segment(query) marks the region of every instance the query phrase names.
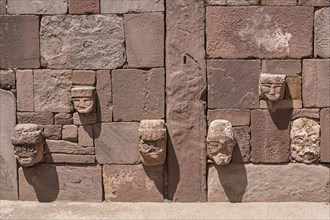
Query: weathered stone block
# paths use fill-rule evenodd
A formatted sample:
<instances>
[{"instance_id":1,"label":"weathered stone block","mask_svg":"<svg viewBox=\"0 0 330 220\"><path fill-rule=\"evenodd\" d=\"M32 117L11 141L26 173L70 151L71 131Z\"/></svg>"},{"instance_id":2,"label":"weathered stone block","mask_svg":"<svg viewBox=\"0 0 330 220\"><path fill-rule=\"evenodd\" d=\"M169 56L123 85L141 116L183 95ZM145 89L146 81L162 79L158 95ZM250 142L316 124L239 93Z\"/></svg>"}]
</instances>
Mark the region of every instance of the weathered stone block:
<instances>
[{"instance_id":1,"label":"weathered stone block","mask_svg":"<svg viewBox=\"0 0 330 220\"><path fill-rule=\"evenodd\" d=\"M17 107L18 111L32 111L34 110L34 106L33 102L34 98L33 93L33 71L31 70L19 70L16 72L17 86Z\"/></svg>"},{"instance_id":2,"label":"weathered stone block","mask_svg":"<svg viewBox=\"0 0 330 220\"><path fill-rule=\"evenodd\" d=\"M34 105L35 111L40 112L48 111L51 112L72 112L73 109L71 101L71 97L72 75L71 70L34 70Z\"/></svg>"},{"instance_id":3,"label":"weathered stone block","mask_svg":"<svg viewBox=\"0 0 330 220\"><path fill-rule=\"evenodd\" d=\"M283 74L287 76L294 76L301 75L301 61L299 60L262 60L262 72L266 73L277 74Z\"/></svg>"},{"instance_id":4,"label":"weathered stone block","mask_svg":"<svg viewBox=\"0 0 330 220\"><path fill-rule=\"evenodd\" d=\"M45 138L55 140L60 140L61 138L62 130L62 126L60 125L45 125L44 128L43 134Z\"/></svg>"},{"instance_id":5,"label":"weathered stone block","mask_svg":"<svg viewBox=\"0 0 330 220\"><path fill-rule=\"evenodd\" d=\"M295 6L297 2L297 0L261 0L261 5L277 6Z\"/></svg>"},{"instance_id":6,"label":"weathered stone block","mask_svg":"<svg viewBox=\"0 0 330 220\"><path fill-rule=\"evenodd\" d=\"M64 140L76 142L78 141L78 129L76 125L64 125L62 129L62 139Z\"/></svg>"},{"instance_id":7,"label":"weathered stone block","mask_svg":"<svg viewBox=\"0 0 330 220\"><path fill-rule=\"evenodd\" d=\"M286 80L286 98L289 99L301 99L301 77L287 77Z\"/></svg>"},{"instance_id":8,"label":"weathered stone block","mask_svg":"<svg viewBox=\"0 0 330 220\"><path fill-rule=\"evenodd\" d=\"M94 69L114 69L123 65L125 61L124 34L124 26L122 17L115 15L90 15L74 16L60 15L58 16L46 16L42 18L40 27L41 59L42 66L50 68Z\"/></svg>"},{"instance_id":9,"label":"weathered stone block","mask_svg":"<svg viewBox=\"0 0 330 220\"><path fill-rule=\"evenodd\" d=\"M105 123L94 125L94 130L96 158L99 164L135 164L140 161L139 154L139 147L138 149L139 142L139 138L138 129L139 123L132 122L126 123Z\"/></svg>"},{"instance_id":10,"label":"weathered stone block","mask_svg":"<svg viewBox=\"0 0 330 220\"><path fill-rule=\"evenodd\" d=\"M322 109L320 113L320 117L321 133L321 147L320 158L321 162L323 162L330 163L330 108L325 108L327 109Z\"/></svg>"},{"instance_id":11,"label":"weathered stone block","mask_svg":"<svg viewBox=\"0 0 330 220\"><path fill-rule=\"evenodd\" d=\"M50 112L17 112L17 120L19 124L37 124L42 125L53 124L53 114Z\"/></svg>"},{"instance_id":12,"label":"weathered stone block","mask_svg":"<svg viewBox=\"0 0 330 220\"><path fill-rule=\"evenodd\" d=\"M44 157L46 163L57 163L64 164L62 163L75 164L94 164L95 162L95 156L93 155L81 155L63 154L52 153L50 154L46 154Z\"/></svg>"},{"instance_id":13,"label":"weathered stone block","mask_svg":"<svg viewBox=\"0 0 330 220\"><path fill-rule=\"evenodd\" d=\"M121 14L131 12L147 12L160 11L164 11L164 0L160 0L156 1L152 0L137 1L125 0L118 0L114 1L104 0L100 0L101 2L101 13L112 13Z\"/></svg>"},{"instance_id":14,"label":"weathered stone block","mask_svg":"<svg viewBox=\"0 0 330 220\"><path fill-rule=\"evenodd\" d=\"M0 89L8 90L15 89L16 87L16 81L15 72L12 70L0 70Z\"/></svg>"},{"instance_id":15,"label":"weathered stone block","mask_svg":"<svg viewBox=\"0 0 330 220\"><path fill-rule=\"evenodd\" d=\"M28 16L0 16L0 31L1 35L0 54L0 68L40 68L39 53L39 17L30 15ZM18 2L24 2L23 0Z\"/></svg>"},{"instance_id":16,"label":"weathered stone block","mask_svg":"<svg viewBox=\"0 0 330 220\"><path fill-rule=\"evenodd\" d=\"M266 100L260 100L260 108L263 109L298 109L302 108L302 101L300 100L290 100L286 99L284 100L280 100L276 102L270 102Z\"/></svg>"},{"instance_id":17,"label":"weathered stone block","mask_svg":"<svg viewBox=\"0 0 330 220\"><path fill-rule=\"evenodd\" d=\"M14 147L11 142L11 135L13 131L16 124L16 101L15 97L11 92L0 89L0 200L18 200L17 170L17 163L16 159L14 155Z\"/></svg>"},{"instance_id":18,"label":"weathered stone block","mask_svg":"<svg viewBox=\"0 0 330 220\"><path fill-rule=\"evenodd\" d=\"M290 151L290 128L291 110L278 110L274 111L262 110L251 110L251 161L254 163L285 163L289 161Z\"/></svg>"},{"instance_id":19,"label":"weathered stone block","mask_svg":"<svg viewBox=\"0 0 330 220\"><path fill-rule=\"evenodd\" d=\"M97 83L96 87L97 95L97 99L98 103L97 108L97 121L100 122L112 122L112 112L113 108L112 99L112 87L110 71L106 70L100 70L98 71L97 72Z\"/></svg>"},{"instance_id":20,"label":"weathered stone block","mask_svg":"<svg viewBox=\"0 0 330 220\"><path fill-rule=\"evenodd\" d=\"M249 125L250 123L250 110L248 109L214 109L212 110L208 110L208 124L209 124L214 120L218 119L222 119L227 120L231 122L232 126L238 126Z\"/></svg>"},{"instance_id":21,"label":"weathered stone block","mask_svg":"<svg viewBox=\"0 0 330 220\"><path fill-rule=\"evenodd\" d=\"M102 201L102 181L101 166L66 166L46 164L42 164L38 166L29 168L19 169L19 188L20 200L27 201L32 201L37 200L41 202L49 202L57 200L59 201L100 202Z\"/></svg>"},{"instance_id":22,"label":"weathered stone block","mask_svg":"<svg viewBox=\"0 0 330 220\"><path fill-rule=\"evenodd\" d=\"M251 57L268 58L280 58L284 57L299 58L312 55L313 19L313 8L307 7L282 7L278 6L266 7L226 7L217 6L213 7L207 7L206 14L206 25L207 53L210 58L247 58Z\"/></svg>"},{"instance_id":23,"label":"weathered stone block","mask_svg":"<svg viewBox=\"0 0 330 220\"><path fill-rule=\"evenodd\" d=\"M260 1L261 0L208 0L206 1L208 5L228 5L243 6L258 5Z\"/></svg>"},{"instance_id":24,"label":"weathered stone block","mask_svg":"<svg viewBox=\"0 0 330 220\"><path fill-rule=\"evenodd\" d=\"M127 58L128 66L132 68L139 68L164 67L164 26L164 13L143 13L141 14L128 14L124 15L125 27L125 35L127 51Z\"/></svg>"},{"instance_id":25,"label":"weathered stone block","mask_svg":"<svg viewBox=\"0 0 330 220\"><path fill-rule=\"evenodd\" d=\"M328 6L327 8L323 8L315 12L314 23L314 56L317 57L317 56L325 58L330 57L330 9ZM329 5L330 7L330 1L328 1Z\"/></svg>"},{"instance_id":26,"label":"weathered stone block","mask_svg":"<svg viewBox=\"0 0 330 220\"><path fill-rule=\"evenodd\" d=\"M249 108L258 108L259 97L258 90L260 67L260 60L208 60L207 64L208 84L208 108L236 108L240 109Z\"/></svg>"},{"instance_id":27,"label":"weathered stone block","mask_svg":"<svg viewBox=\"0 0 330 220\"><path fill-rule=\"evenodd\" d=\"M303 103L304 107L330 107L330 98L329 100L330 92L329 88L330 76L330 59L316 59L312 60L303 60L303 75L302 80Z\"/></svg>"},{"instance_id":28,"label":"weathered stone block","mask_svg":"<svg viewBox=\"0 0 330 220\"><path fill-rule=\"evenodd\" d=\"M73 70L72 80L72 84L75 85L85 85L94 86L95 82L95 71L81 70Z\"/></svg>"},{"instance_id":29,"label":"weathered stone block","mask_svg":"<svg viewBox=\"0 0 330 220\"><path fill-rule=\"evenodd\" d=\"M103 181L106 201L127 202L163 202L164 196L163 197L164 192L163 173L163 167L144 167L141 165L103 165Z\"/></svg>"},{"instance_id":30,"label":"weathered stone block","mask_svg":"<svg viewBox=\"0 0 330 220\"><path fill-rule=\"evenodd\" d=\"M133 69L121 70L116 70L112 71L113 99L113 111L115 121L138 121L142 119L159 119L164 118L164 113L165 109L164 105L165 93L165 76L164 69L160 69L153 69L147 72L145 71Z\"/></svg>"},{"instance_id":31,"label":"weathered stone block","mask_svg":"<svg viewBox=\"0 0 330 220\"><path fill-rule=\"evenodd\" d=\"M0 15L5 14L6 14L6 0L0 0Z\"/></svg>"},{"instance_id":32,"label":"weathered stone block","mask_svg":"<svg viewBox=\"0 0 330 220\"><path fill-rule=\"evenodd\" d=\"M70 154L77 155L93 155L95 152L95 148L93 147L84 147L77 144L69 141L57 140L46 140L46 143L45 152L49 154L50 153Z\"/></svg>"},{"instance_id":33,"label":"weathered stone block","mask_svg":"<svg viewBox=\"0 0 330 220\"><path fill-rule=\"evenodd\" d=\"M320 110L318 109L293 109L292 114L292 119L295 119L301 117L305 117L309 118L318 119L320 118Z\"/></svg>"},{"instance_id":34,"label":"weathered stone block","mask_svg":"<svg viewBox=\"0 0 330 220\"><path fill-rule=\"evenodd\" d=\"M78 112L74 112L76 113L73 113L73 121L75 125L84 125L93 124L97 123L97 117L96 113L80 114Z\"/></svg>"},{"instance_id":35,"label":"weathered stone block","mask_svg":"<svg viewBox=\"0 0 330 220\"><path fill-rule=\"evenodd\" d=\"M329 187L329 167L318 165L292 164L275 165L232 164L227 166L210 166L208 176L208 201L211 202L295 202L329 202L329 195L330 191Z\"/></svg>"},{"instance_id":36,"label":"weathered stone block","mask_svg":"<svg viewBox=\"0 0 330 220\"><path fill-rule=\"evenodd\" d=\"M56 113L54 119L55 117L55 124L62 125L66 125L73 124L73 118L72 114L66 113Z\"/></svg>"},{"instance_id":37,"label":"weathered stone block","mask_svg":"<svg viewBox=\"0 0 330 220\"><path fill-rule=\"evenodd\" d=\"M310 6L319 7L330 6L330 4L329 0L298 0L298 4L301 5Z\"/></svg>"},{"instance_id":38,"label":"weathered stone block","mask_svg":"<svg viewBox=\"0 0 330 220\"><path fill-rule=\"evenodd\" d=\"M91 125L82 125L84 126L79 126L78 131L78 141L79 145L87 147L94 146L93 139L93 126Z\"/></svg>"},{"instance_id":39,"label":"weathered stone block","mask_svg":"<svg viewBox=\"0 0 330 220\"><path fill-rule=\"evenodd\" d=\"M23 0L25 1L19 0L7 0L8 10L7 8L7 13L10 14L65 14L67 11L67 0L55 0L57 1L49 0Z\"/></svg>"},{"instance_id":40,"label":"weathered stone block","mask_svg":"<svg viewBox=\"0 0 330 220\"><path fill-rule=\"evenodd\" d=\"M72 14L98 14L100 11L100 1L98 0L69 0L69 13Z\"/></svg>"},{"instance_id":41,"label":"weathered stone block","mask_svg":"<svg viewBox=\"0 0 330 220\"><path fill-rule=\"evenodd\" d=\"M250 147L251 149L250 142L250 127L248 126L244 126L240 127L233 127L233 130L234 138L237 144L236 145L234 148L232 158L232 163L248 163L250 160Z\"/></svg>"}]
</instances>

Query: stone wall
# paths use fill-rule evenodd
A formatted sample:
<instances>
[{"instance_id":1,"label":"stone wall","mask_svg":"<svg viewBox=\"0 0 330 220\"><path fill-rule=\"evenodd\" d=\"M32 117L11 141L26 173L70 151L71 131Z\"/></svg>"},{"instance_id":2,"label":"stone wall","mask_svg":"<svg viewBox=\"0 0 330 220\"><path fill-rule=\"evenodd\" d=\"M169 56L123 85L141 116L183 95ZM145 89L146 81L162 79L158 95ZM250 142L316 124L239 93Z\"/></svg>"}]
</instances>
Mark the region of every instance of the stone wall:
<instances>
[{"instance_id":1,"label":"stone wall","mask_svg":"<svg viewBox=\"0 0 330 220\"><path fill-rule=\"evenodd\" d=\"M269 201L329 201L330 123L330 0L324 0L158 0L0 0L0 86L1 92L0 199L51 201L59 200L76 201L89 201L162 202L166 200L181 202L229 201L234 202ZM162 165L148 166L142 162L139 150L141 144L140 121L152 119L165 120L167 132L166 162ZM10 138L16 124L37 124L42 131L43 143L43 160L31 166L24 166L16 162L17 151ZM219 119L230 121L235 142L229 165L216 165L207 153L208 146L207 137L211 122ZM281 75L285 78L282 97L273 102L262 95L261 73L269 77ZM95 104L88 112L80 109L81 96L86 96Z\"/></svg>"}]
</instances>

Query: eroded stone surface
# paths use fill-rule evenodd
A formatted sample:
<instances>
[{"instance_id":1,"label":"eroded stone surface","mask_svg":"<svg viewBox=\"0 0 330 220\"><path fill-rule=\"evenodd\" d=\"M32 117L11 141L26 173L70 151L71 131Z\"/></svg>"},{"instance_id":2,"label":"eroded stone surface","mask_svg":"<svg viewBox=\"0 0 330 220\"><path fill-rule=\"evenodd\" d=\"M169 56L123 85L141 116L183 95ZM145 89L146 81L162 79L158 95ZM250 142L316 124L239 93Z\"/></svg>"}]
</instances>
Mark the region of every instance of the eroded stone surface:
<instances>
[{"instance_id":1,"label":"eroded stone surface","mask_svg":"<svg viewBox=\"0 0 330 220\"><path fill-rule=\"evenodd\" d=\"M71 89L71 95L73 103L74 108L79 114L83 114L90 113L93 111L95 111L96 106L95 101L96 103L95 96L95 87L89 86L78 86L80 87L75 87Z\"/></svg>"},{"instance_id":2,"label":"eroded stone surface","mask_svg":"<svg viewBox=\"0 0 330 220\"><path fill-rule=\"evenodd\" d=\"M62 139L64 140L76 142L78 141L78 129L76 125L64 125L62 129Z\"/></svg>"},{"instance_id":3,"label":"eroded stone surface","mask_svg":"<svg viewBox=\"0 0 330 220\"><path fill-rule=\"evenodd\" d=\"M34 110L33 97L33 71L31 70L19 70L16 72L17 86L17 107L18 111L32 111Z\"/></svg>"},{"instance_id":4,"label":"eroded stone surface","mask_svg":"<svg viewBox=\"0 0 330 220\"><path fill-rule=\"evenodd\" d=\"M99 13L100 9L100 1L98 0L68 0L69 2L69 13L72 14L95 14Z\"/></svg>"},{"instance_id":5,"label":"eroded stone surface","mask_svg":"<svg viewBox=\"0 0 330 220\"><path fill-rule=\"evenodd\" d=\"M320 115L321 134L321 154L320 158L321 162L323 162L330 163L330 108L326 108L321 110Z\"/></svg>"},{"instance_id":6,"label":"eroded stone surface","mask_svg":"<svg viewBox=\"0 0 330 220\"><path fill-rule=\"evenodd\" d=\"M52 153L50 154L45 154L44 158L46 163L55 163L64 164L62 163L71 164L95 164L95 156L93 155L82 155L66 154Z\"/></svg>"},{"instance_id":7,"label":"eroded stone surface","mask_svg":"<svg viewBox=\"0 0 330 220\"><path fill-rule=\"evenodd\" d=\"M298 4L300 5L311 6L317 7L330 6L330 1L328 0L298 0Z\"/></svg>"},{"instance_id":8,"label":"eroded stone surface","mask_svg":"<svg viewBox=\"0 0 330 220\"><path fill-rule=\"evenodd\" d=\"M231 121L229 122L233 125L231 126L240 126L249 125L250 123L250 110L248 109L216 109L212 110L208 110L208 123L209 125L212 121L220 118L226 120Z\"/></svg>"},{"instance_id":9,"label":"eroded stone surface","mask_svg":"<svg viewBox=\"0 0 330 220\"><path fill-rule=\"evenodd\" d=\"M232 156L232 163L248 163L250 160L250 153L251 149L250 140L250 127L248 126L243 126L239 127L235 127L231 128L233 129L234 138L236 142L236 146L234 146L234 148Z\"/></svg>"},{"instance_id":10,"label":"eroded stone surface","mask_svg":"<svg viewBox=\"0 0 330 220\"><path fill-rule=\"evenodd\" d=\"M301 61L299 60L262 60L262 72L266 73L277 74L283 74L287 76L294 76L301 75Z\"/></svg>"},{"instance_id":11,"label":"eroded stone surface","mask_svg":"<svg viewBox=\"0 0 330 220\"><path fill-rule=\"evenodd\" d=\"M96 113L80 114L78 112L74 112L76 113L73 113L73 123L76 125L84 125L93 124L97 123L97 117Z\"/></svg>"},{"instance_id":12,"label":"eroded stone surface","mask_svg":"<svg viewBox=\"0 0 330 220\"><path fill-rule=\"evenodd\" d=\"M314 40L314 56L317 56L325 58L330 57L330 9L328 6L327 8L323 8L315 12L314 33L315 33ZM330 7L330 1L328 1L329 5Z\"/></svg>"},{"instance_id":13,"label":"eroded stone surface","mask_svg":"<svg viewBox=\"0 0 330 220\"><path fill-rule=\"evenodd\" d=\"M67 1L69 0L55 0L57 1L49 0L23 0L25 1L19 0L7 0L8 10L7 8L7 13L10 14L65 14L67 11Z\"/></svg>"},{"instance_id":14,"label":"eroded stone surface","mask_svg":"<svg viewBox=\"0 0 330 220\"><path fill-rule=\"evenodd\" d=\"M55 120L55 124L62 125L73 124L73 118L72 114L64 113L57 113L59 114L55 114L54 118Z\"/></svg>"},{"instance_id":15,"label":"eroded stone surface","mask_svg":"<svg viewBox=\"0 0 330 220\"><path fill-rule=\"evenodd\" d=\"M123 18L116 15L101 15L63 16L60 15L56 16L47 16L42 18L41 23L40 35L41 47L41 60L42 66L50 68L94 69L114 69L123 65L125 61L124 32Z\"/></svg>"},{"instance_id":16,"label":"eroded stone surface","mask_svg":"<svg viewBox=\"0 0 330 220\"><path fill-rule=\"evenodd\" d=\"M0 89L8 90L15 89L16 87L16 79L15 72L12 70L0 70Z\"/></svg>"},{"instance_id":17,"label":"eroded stone surface","mask_svg":"<svg viewBox=\"0 0 330 220\"><path fill-rule=\"evenodd\" d=\"M42 125L53 124L53 114L50 112L17 112L17 120L19 124L29 124L29 123Z\"/></svg>"},{"instance_id":18,"label":"eroded stone surface","mask_svg":"<svg viewBox=\"0 0 330 220\"><path fill-rule=\"evenodd\" d=\"M319 119L320 117L320 110L318 109L294 109L292 112L292 119L295 119L301 117L305 117L315 119Z\"/></svg>"},{"instance_id":19,"label":"eroded stone surface","mask_svg":"<svg viewBox=\"0 0 330 220\"><path fill-rule=\"evenodd\" d=\"M43 134L46 139L58 140L61 139L62 130L62 126L60 125L47 125L43 126L44 130L43 129Z\"/></svg>"},{"instance_id":20,"label":"eroded stone surface","mask_svg":"<svg viewBox=\"0 0 330 220\"><path fill-rule=\"evenodd\" d=\"M274 109L272 110L281 109L301 109L302 107L302 102L301 100L297 100L283 99L284 100L275 101L277 102L272 102L268 100L260 100L260 108L263 109Z\"/></svg>"},{"instance_id":21,"label":"eroded stone surface","mask_svg":"<svg viewBox=\"0 0 330 220\"><path fill-rule=\"evenodd\" d=\"M50 153L68 154L79 155L93 155L95 152L95 148L93 147L84 147L77 144L69 141L59 140L46 140L45 152L49 154Z\"/></svg>"},{"instance_id":22,"label":"eroded stone surface","mask_svg":"<svg viewBox=\"0 0 330 220\"><path fill-rule=\"evenodd\" d=\"M283 99L285 94L285 84L286 76L284 75L278 75L265 73L261 73L259 79L259 95L261 99L265 99L274 102Z\"/></svg>"},{"instance_id":23,"label":"eroded stone surface","mask_svg":"<svg viewBox=\"0 0 330 220\"><path fill-rule=\"evenodd\" d=\"M128 0L100 0L101 2L101 13L114 13L118 14L118 13L139 12L145 12L160 11L164 11L164 0L145 0L141 1L141 0L136 1Z\"/></svg>"},{"instance_id":24,"label":"eroded stone surface","mask_svg":"<svg viewBox=\"0 0 330 220\"><path fill-rule=\"evenodd\" d=\"M112 122L113 105L112 100L112 87L110 71L108 70L100 70L98 71L97 72L97 83L96 87L97 95L97 99L98 103L97 108L97 120L99 123L104 122Z\"/></svg>"}]
</instances>

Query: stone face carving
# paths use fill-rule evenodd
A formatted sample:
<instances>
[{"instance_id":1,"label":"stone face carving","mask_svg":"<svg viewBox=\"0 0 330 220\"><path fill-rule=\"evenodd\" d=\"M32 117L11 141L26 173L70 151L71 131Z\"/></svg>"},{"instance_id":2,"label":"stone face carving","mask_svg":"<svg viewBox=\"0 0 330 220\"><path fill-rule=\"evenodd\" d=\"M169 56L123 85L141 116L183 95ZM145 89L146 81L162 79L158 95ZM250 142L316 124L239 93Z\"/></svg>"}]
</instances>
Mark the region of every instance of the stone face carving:
<instances>
[{"instance_id":1,"label":"stone face carving","mask_svg":"<svg viewBox=\"0 0 330 220\"><path fill-rule=\"evenodd\" d=\"M166 131L165 124L164 120L141 120L139 127L139 149L141 162L146 166L159 166L164 164L166 156L166 140L167 136Z\"/></svg>"},{"instance_id":2,"label":"stone face carving","mask_svg":"<svg viewBox=\"0 0 330 220\"><path fill-rule=\"evenodd\" d=\"M207 138L207 153L208 157L218 165L225 165L230 163L232 157L233 149L236 143L234 137L232 129L232 126L230 122L226 120L215 120L213 121L212 121L209 127Z\"/></svg>"},{"instance_id":3,"label":"stone face carving","mask_svg":"<svg viewBox=\"0 0 330 220\"><path fill-rule=\"evenodd\" d=\"M320 126L315 120L303 117L293 120L292 126L290 134L291 140L291 156L295 161L300 162L307 163L311 163L318 160L320 155Z\"/></svg>"},{"instance_id":4,"label":"stone face carving","mask_svg":"<svg viewBox=\"0 0 330 220\"><path fill-rule=\"evenodd\" d=\"M259 94L261 99L264 99L272 101L276 101L280 100L284 98L285 86L285 82L286 76L284 75L278 75L265 73L261 73L259 80Z\"/></svg>"},{"instance_id":5,"label":"stone face carving","mask_svg":"<svg viewBox=\"0 0 330 220\"><path fill-rule=\"evenodd\" d=\"M71 89L71 93L75 110L80 113L89 113L93 111L95 107L95 87L92 87L84 86L82 87L75 87Z\"/></svg>"},{"instance_id":6,"label":"stone face carving","mask_svg":"<svg viewBox=\"0 0 330 220\"><path fill-rule=\"evenodd\" d=\"M31 166L42 161L44 152L44 142L42 132L37 124L18 124L15 128L11 138L14 146L14 152L17 159L21 166L26 167Z\"/></svg>"}]
</instances>

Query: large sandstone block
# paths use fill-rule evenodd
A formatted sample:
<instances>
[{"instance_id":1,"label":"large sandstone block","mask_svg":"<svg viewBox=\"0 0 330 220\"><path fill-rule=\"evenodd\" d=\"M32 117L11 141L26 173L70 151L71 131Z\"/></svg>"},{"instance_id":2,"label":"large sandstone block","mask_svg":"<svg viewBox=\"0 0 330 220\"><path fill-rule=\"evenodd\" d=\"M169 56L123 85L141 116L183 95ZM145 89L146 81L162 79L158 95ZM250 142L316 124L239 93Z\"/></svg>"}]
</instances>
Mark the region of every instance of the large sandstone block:
<instances>
[{"instance_id":1,"label":"large sandstone block","mask_svg":"<svg viewBox=\"0 0 330 220\"><path fill-rule=\"evenodd\" d=\"M110 71L108 70L100 70L96 72L97 82L96 86L97 96L97 120L99 123L104 122L112 122L113 105L112 100L112 87Z\"/></svg>"},{"instance_id":2,"label":"large sandstone block","mask_svg":"<svg viewBox=\"0 0 330 220\"><path fill-rule=\"evenodd\" d=\"M330 7L326 7L328 8L323 8L315 12L314 23L314 56L317 57L317 56L325 58L330 57ZM330 2L329 0L329 4L330 6Z\"/></svg>"},{"instance_id":3,"label":"large sandstone block","mask_svg":"<svg viewBox=\"0 0 330 220\"><path fill-rule=\"evenodd\" d=\"M102 202L102 181L101 166L78 166L41 164L30 168L19 169L19 188L20 200L27 201L32 201L49 202L57 200L60 201L69 201L92 202Z\"/></svg>"},{"instance_id":4,"label":"large sandstone block","mask_svg":"<svg viewBox=\"0 0 330 220\"><path fill-rule=\"evenodd\" d=\"M313 60L303 60L303 75L302 79L303 79L302 83L303 107L330 107L330 101L329 97L330 95L329 85L330 79L330 59L315 59Z\"/></svg>"},{"instance_id":5,"label":"large sandstone block","mask_svg":"<svg viewBox=\"0 0 330 220\"><path fill-rule=\"evenodd\" d=\"M258 89L260 70L260 60L208 60L207 64L208 86L208 108L235 108L239 109L250 108L259 108L259 96Z\"/></svg>"},{"instance_id":6,"label":"large sandstone block","mask_svg":"<svg viewBox=\"0 0 330 220\"><path fill-rule=\"evenodd\" d=\"M248 109L215 109L213 110L208 110L208 124L210 124L213 120L220 119L229 120L227 121L231 122L232 126L240 126L249 125L250 123L250 110Z\"/></svg>"},{"instance_id":7,"label":"large sandstone block","mask_svg":"<svg viewBox=\"0 0 330 220\"><path fill-rule=\"evenodd\" d=\"M100 1L98 0L68 0L69 2L69 13L72 14L98 14L100 10Z\"/></svg>"},{"instance_id":8,"label":"large sandstone block","mask_svg":"<svg viewBox=\"0 0 330 220\"><path fill-rule=\"evenodd\" d=\"M286 109L282 110L277 110L269 112L269 110L256 110L251 110L251 161L254 163L284 163L289 162L290 152L290 128L291 110Z\"/></svg>"},{"instance_id":9,"label":"large sandstone block","mask_svg":"<svg viewBox=\"0 0 330 220\"><path fill-rule=\"evenodd\" d=\"M213 7L207 7L206 14L207 14L206 23L207 51L208 56L212 58L247 58L251 57L268 58L282 58L286 57L299 58L312 55L313 19L313 8L309 7L282 7L278 6L266 7L226 7L217 6Z\"/></svg>"},{"instance_id":10,"label":"large sandstone block","mask_svg":"<svg viewBox=\"0 0 330 220\"><path fill-rule=\"evenodd\" d=\"M162 202L164 198L163 167L143 167L143 165L103 165L103 180L105 196L105 201L128 202Z\"/></svg>"},{"instance_id":11,"label":"large sandstone block","mask_svg":"<svg viewBox=\"0 0 330 220\"><path fill-rule=\"evenodd\" d=\"M115 121L138 121L144 119L159 119L164 118L165 104L165 74L164 69L156 68L158 69L153 69L147 72L142 70L131 69L121 70L116 70L112 71L113 101L113 112Z\"/></svg>"},{"instance_id":12,"label":"large sandstone block","mask_svg":"<svg viewBox=\"0 0 330 220\"><path fill-rule=\"evenodd\" d=\"M55 0L57 1L51 0L7 0L8 10L7 8L7 13L10 14L65 14L67 11L67 0Z\"/></svg>"},{"instance_id":13,"label":"large sandstone block","mask_svg":"<svg viewBox=\"0 0 330 220\"><path fill-rule=\"evenodd\" d=\"M109 13L121 14L131 12L147 12L160 11L164 11L164 0L156 0L158 1L152 0L145 0L141 1L141 0L136 1L128 0L100 0L101 4L101 12L102 14Z\"/></svg>"},{"instance_id":14,"label":"large sandstone block","mask_svg":"<svg viewBox=\"0 0 330 220\"><path fill-rule=\"evenodd\" d=\"M1 32L0 41L1 39L0 48L0 68L39 68L40 64L39 57L39 18L36 16L29 15L27 16L0 16L0 34Z\"/></svg>"},{"instance_id":15,"label":"large sandstone block","mask_svg":"<svg viewBox=\"0 0 330 220\"><path fill-rule=\"evenodd\" d=\"M299 60L262 60L262 72L264 73L279 74L283 74L287 76L294 76L301 75L301 61Z\"/></svg>"},{"instance_id":16,"label":"large sandstone block","mask_svg":"<svg viewBox=\"0 0 330 220\"><path fill-rule=\"evenodd\" d=\"M17 107L18 111L32 111L34 110L34 106L33 102L34 98L33 93L33 71L31 70L19 70L16 72L17 86Z\"/></svg>"},{"instance_id":17,"label":"large sandstone block","mask_svg":"<svg viewBox=\"0 0 330 220\"><path fill-rule=\"evenodd\" d=\"M34 70L34 105L35 111L40 112L48 111L51 112L72 112L73 109L71 101L72 72L71 70Z\"/></svg>"},{"instance_id":18,"label":"large sandstone block","mask_svg":"<svg viewBox=\"0 0 330 220\"><path fill-rule=\"evenodd\" d=\"M118 123L105 123L94 125L94 130L96 158L99 164L136 164L139 160L139 151L138 147L139 143L139 138L138 129L139 123L132 122L124 123Z\"/></svg>"},{"instance_id":19,"label":"large sandstone block","mask_svg":"<svg viewBox=\"0 0 330 220\"><path fill-rule=\"evenodd\" d=\"M14 155L14 147L11 142L11 136L13 131L16 124L16 101L15 97L11 92L5 91L0 89L0 200L17 200L18 198L17 170L17 164L16 159Z\"/></svg>"},{"instance_id":20,"label":"large sandstone block","mask_svg":"<svg viewBox=\"0 0 330 220\"><path fill-rule=\"evenodd\" d=\"M329 195L330 191L329 186L329 167L320 165L291 164L279 165L274 165L232 164L227 166L210 166L208 176L208 201L211 202L295 202L329 202Z\"/></svg>"},{"instance_id":21,"label":"large sandstone block","mask_svg":"<svg viewBox=\"0 0 330 220\"><path fill-rule=\"evenodd\" d=\"M84 15L80 16L70 15L59 15L57 16L46 16L42 18L40 30L41 58L42 66L49 68L61 68L84 69L114 69L123 65L125 61L124 34L124 26L122 17L115 15Z\"/></svg>"},{"instance_id":22,"label":"large sandstone block","mask_svg":"<svg viewBox=\"0 0 330 220\"><path fill-rule=\"evenodd\" d=\"M321 134L321 147L320 158L321 162L323 162L330 163L330 108L326 108L321 110L320 115Z\"/></svg>"}]
</instances>

